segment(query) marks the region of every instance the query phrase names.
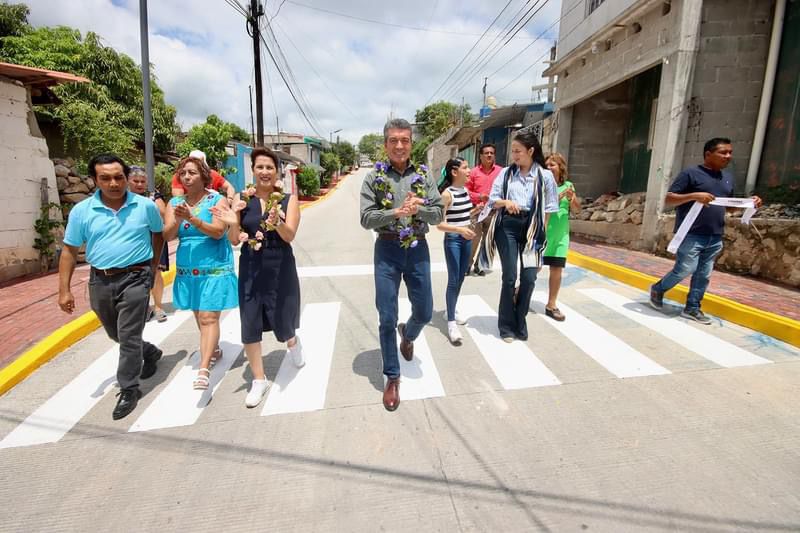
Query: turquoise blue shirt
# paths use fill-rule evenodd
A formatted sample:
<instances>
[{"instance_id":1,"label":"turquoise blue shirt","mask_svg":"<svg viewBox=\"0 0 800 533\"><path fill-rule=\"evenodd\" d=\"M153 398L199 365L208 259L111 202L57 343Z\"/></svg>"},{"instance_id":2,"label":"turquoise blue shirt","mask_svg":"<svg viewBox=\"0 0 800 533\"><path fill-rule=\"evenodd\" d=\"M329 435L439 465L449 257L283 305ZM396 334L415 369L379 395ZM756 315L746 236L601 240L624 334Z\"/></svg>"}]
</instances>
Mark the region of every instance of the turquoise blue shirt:
<instances>
[{"instance_id":1,"label":"turquoise blue shirt","mask_svg":"<svg viewBox=\"0 0 800 533\"><path fill-rule=\"evenodd\" d=\"M116 212L102 203L99 189L94 195L80 202L70 211L64 238L64 243L70 246L79 247L86 243L86 258L88 263L97 269L120 268L150 260L153 256L152 241L152 233L163 232L163 223L158 208L152 200L128 191L123 206Z\"/></svg>"}]
</instances>

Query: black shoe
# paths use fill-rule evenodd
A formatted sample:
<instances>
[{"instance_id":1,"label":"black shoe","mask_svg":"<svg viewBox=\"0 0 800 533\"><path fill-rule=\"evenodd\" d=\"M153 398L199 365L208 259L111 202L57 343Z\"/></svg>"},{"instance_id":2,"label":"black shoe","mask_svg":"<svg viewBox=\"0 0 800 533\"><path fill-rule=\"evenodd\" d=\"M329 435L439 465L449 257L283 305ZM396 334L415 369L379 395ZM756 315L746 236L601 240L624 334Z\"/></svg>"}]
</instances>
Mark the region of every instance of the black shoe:
<instances>
[{"instance_id":1,"label":"black shoe","mask_svg":"<svg viewBox=\"0 0 800 533\"><path fill-rule=\"evenodd\" d=\"M111 417L115 420L123 419L135 409L142 394L138 387L131 389L122 389L117 395L119 398Z\"/></svg>"},{"instance_id":2,"label":"black shoe","mask_svg":"<svg viewBox=\"0 0 800 533\"><path fill-rule=\"evenodd\" d=\"M147 379L151 377L156 373L157 367L157 362L162 358L163 353L159 348L155 355L149 357L145 357L140 376L141 379Z\"/></svg>"},{"instance_id":3,"label":"black shoe","mask_svg":"<svg viewBox=\"0 0 800 533\"><path fill-rule=\"evenodd\" d=\"M685 309L681 312L680 316L687 319L693 320L701 324L708 325L712 323L711 319L710 319L699 309L694 310L690 311Z\"/></svg>"},{"instance_id":4,"label":"black shoe","mask_svg":"<svg viewBox=\"0 0 800 533\"><path fill-rule=\"evenodd\" d=\"M655 289L655 286L651 286L650 293L650 298L649 302L652 307L657 310L661 311L663 308L663 294Z\"/></svg>"}]
</instances>

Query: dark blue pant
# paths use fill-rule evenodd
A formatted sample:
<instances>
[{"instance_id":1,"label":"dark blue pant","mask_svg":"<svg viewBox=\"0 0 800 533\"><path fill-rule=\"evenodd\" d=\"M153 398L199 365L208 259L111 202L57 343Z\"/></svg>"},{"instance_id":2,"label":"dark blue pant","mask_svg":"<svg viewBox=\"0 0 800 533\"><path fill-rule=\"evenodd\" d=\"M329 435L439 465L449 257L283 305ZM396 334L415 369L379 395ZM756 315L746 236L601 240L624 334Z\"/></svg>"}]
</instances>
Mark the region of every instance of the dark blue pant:
<instances>
[{"instance_id":1,"label":"dark blue pant","mask_svg":"<svg viewBox=\"0 0 800 533\"><path fill-rule=\"evenodd\" d=\"M411 342L418 337L423 327L431 320L433 304L431 282L429 249L426 240L420 240L415 248L403 249L399 241L377 240L374 244L374 273L376 297L376 305L379 315L379 333L383 362L383 373L389 378L396 378L400 376L397 341L395 333L398 321L398 295L401 278L405 282L412 308L411 316L406 323L405 336Z\"/></svg>"},{"instance_id":2,"label":"dark blue pant","mask_svg":"<svg viewBox=\"0 0 800 533\"><path fill-rule=\"evenodd\" d=\"M653 286L655 290L663 294L682 281L687 275L691 274L690 290L686 299L685 311L694 311L699 309L710 279L716 257L722 250L723 246L722 237L718 235L698 235L688 234L677 251L675 264L672 271Z\"/></svg>"},{"instance_id":3,"label":"dark blue pant","mask_svg":"<svg viewBox=\"0 0 800 533\"><path fill-rule=\"evenodd\" d=\"M527 341L528 335L526 318L535 285L538 269L533 267L522 268L522 258L527 236L527 217L513 217L505 215L496 229L495 236L495 242L500 256L502 268L502 284L498 314L498 327L501 337L514 337ZM518 271L518 265L521 269L519 290L515 301L514 295Z\"/></svg>"},{"instance_id":4,"label":"dark blue pant","mask_svg":"<svg viewBox=\"0 0 800 533\"><path fill-rule=\"evenodd\" d=\"M471 255L472 241L467 239L456 233L446 233L444 240L444 252L448 274L448 282L446 292L447 321L455 321L456 303L465 277L470 267L470 259Z\"/></svg>"}]
</instances>

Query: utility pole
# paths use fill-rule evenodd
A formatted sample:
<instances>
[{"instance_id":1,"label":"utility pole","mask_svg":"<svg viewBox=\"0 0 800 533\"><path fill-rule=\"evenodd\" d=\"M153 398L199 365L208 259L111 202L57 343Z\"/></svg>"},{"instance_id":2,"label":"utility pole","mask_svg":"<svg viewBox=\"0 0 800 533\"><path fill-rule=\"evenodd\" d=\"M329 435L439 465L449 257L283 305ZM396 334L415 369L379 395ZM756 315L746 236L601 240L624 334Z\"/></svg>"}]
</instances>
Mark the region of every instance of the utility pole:
<instances>
[{"instance_id":1,"label":"utility pole","mask_svg":"<svg viewBox=\"0 0 800 533\"><path fill-rule=\"evenodd\" d=\"M155 191L155 187L153 141L153 130L151 100L149 53L149 40L148 25L147 0L140 0L139 4L140 8L140 39L143 103L146 169L149 191Z\"/></svg>"},{"instance_id":2,"label":"utility pole","mask_svg":"<svg viewBox=\"0 0 800 533\"><path fill-rule=\"evenodd\" d=\"M251 141L254 147L255 145L255 130L254 123L253 106L253 102L252 85L249 85L250 108L251 128Z\"/></svg>"},{"instance_id":3,"label":"utility pole","mask_svg":"<svg viewBox=\"0 0 800 533\"><path fill-rule=\"evenodd\" d=\"M554 94L555 82L554 77L551 73L548 80L548 86L547 101L551 104L554 100ZM556 46L552 46L550 52L550 65L554 64L556 57Z\"/></svg>"},{"instance_id":4,"label":"utility pole","mask_svg":"<svg viewBox=\"0 0 800 533\"><path fill-rule=\"evenodd\" d=\"M261 59L260 52L260 40L261 40L259 24L260 17L264 14L263 8L260 4L259 0L251 0L250 5L250 16L248 20L253 41L254 66L256 99L256 122L257 126L256 135L256 144L260 146L264 146L263 96L262 91Z\"/></svg>"},{"instance_id":5,"label":"utility pole","mask_svg":"<svg viewBox=\"0 0 800 533\"><path fill-rule=\"evenodd\" d=\"M483 94L483 107L486 107L487 102L487 98L486 94L487 90L488 77L484 77Z\"/></svg>"}]
</instances>

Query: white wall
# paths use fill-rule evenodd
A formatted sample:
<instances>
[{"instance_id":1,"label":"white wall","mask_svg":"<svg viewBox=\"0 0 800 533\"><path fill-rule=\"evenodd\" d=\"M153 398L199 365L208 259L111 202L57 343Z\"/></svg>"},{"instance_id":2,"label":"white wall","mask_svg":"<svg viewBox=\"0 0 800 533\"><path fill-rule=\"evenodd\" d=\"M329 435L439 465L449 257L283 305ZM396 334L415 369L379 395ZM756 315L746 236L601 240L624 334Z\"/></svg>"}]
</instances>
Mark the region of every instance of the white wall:
<instances>
[{"instance_id":1,"label":"white wall","mask_svg":"<svg viewBox=\"0 0 800 533\"><path fill-rule=\"evenodd\" d=\"M597 8L590 15L586 16L588 0L562 0L561 23L559 31L559 38L557 54L557 60L562 58L579 45L591 37L598 31L602 29L627 10L643 0L607 0Z\"/></svg>"},{"instance_id":2,"label":"white wall","mask_svg":"<svg viewBox=\"0 0 800 533\"><path fill-rule=\"evenodd\" d=\"M39 216L41 201L40 184L41 178L47 178L50 201L58 204L59 200L53 164L48 157L48 149L45 141L36 130L33 135L29 123L31 110L27 89L17 82L0 76L0 211L3 215L0 219L0 281L39 270L38 253L33 247L36 234L33 228L35 221Z\"/></svg>"}]
</instances>

